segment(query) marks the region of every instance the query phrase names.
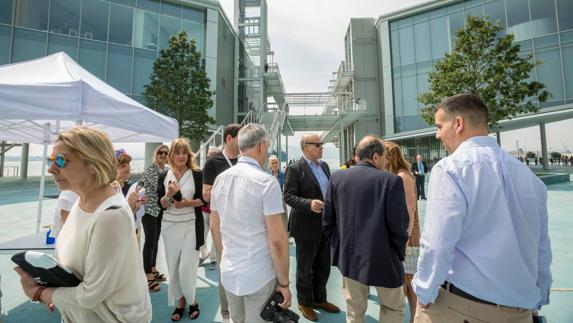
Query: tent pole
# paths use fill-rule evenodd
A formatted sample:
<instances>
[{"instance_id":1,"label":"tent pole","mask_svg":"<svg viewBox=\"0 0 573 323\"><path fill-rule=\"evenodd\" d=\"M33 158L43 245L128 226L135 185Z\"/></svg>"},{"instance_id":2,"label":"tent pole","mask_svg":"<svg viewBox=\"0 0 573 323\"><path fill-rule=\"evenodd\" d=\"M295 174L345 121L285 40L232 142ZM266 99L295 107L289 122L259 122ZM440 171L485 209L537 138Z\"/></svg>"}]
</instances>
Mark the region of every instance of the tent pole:
<instances>
[{"instance_id":1,"label":"tent pole","mask_svg":"<svg viewBox=\"0 0 573 323\"><path fill-rule=\"evenodd\" d=\"M40 185L38 201L37 221L36 226L36 232L37 234L40 230L41 221L42 213L43 200L45 185L46 161L47 156L48 144L50 136L50 125L46 123L46 137L44 141L43 154L42 165Z\"/></svg>"}]
</instances>

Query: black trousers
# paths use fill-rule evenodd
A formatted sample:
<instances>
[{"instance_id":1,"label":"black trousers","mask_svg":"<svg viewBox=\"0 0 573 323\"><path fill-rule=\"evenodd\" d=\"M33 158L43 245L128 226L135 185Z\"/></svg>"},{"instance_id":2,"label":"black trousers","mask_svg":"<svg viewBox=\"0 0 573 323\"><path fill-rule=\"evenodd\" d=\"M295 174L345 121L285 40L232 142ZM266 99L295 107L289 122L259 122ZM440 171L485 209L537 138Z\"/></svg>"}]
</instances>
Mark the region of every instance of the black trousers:
<instances>
[{"instance_id":1,"label":"black trousers","mask_svg":"<svg viewBox=\"0 0 573 323\"><path fill-rule=\"evenodd\" d=\"M309 241L296 239L296 257L297 263L296 280L297 300L300 305L311 306L315 303L319 303L326 302L327 298L326 287L330 272L331 264L330 246L328 238L322 233L321 240Z\"/></svg>"},{"instance_id":2,"label":"black trousers","mask_svg":"<svg viewBox=\"0 0 573 323\"><path fill-rule=\"evenodd\" d=\"M425 187L424 189L425 183L425 176L416 175L415 177L416 179L416 184L417 198L419 199L420 197L425 198L426 198L425 193Z\"/></svg>"},{"instance_id":3,"label":"black trousers","mask_svg":"<svg viewBox=\"0 0 573 323\"><path fill-rule=\"evenodd\" d=\"M156 217L146 214L142 218L142 224L145 235L145 239L143 249L143 260L145 273L148 274L152 273L152 267L156 267L156 261L158 249L158 241L160 236L162 219L163 212L161 210L160 215Z\"/></svg>"}]
</instances>

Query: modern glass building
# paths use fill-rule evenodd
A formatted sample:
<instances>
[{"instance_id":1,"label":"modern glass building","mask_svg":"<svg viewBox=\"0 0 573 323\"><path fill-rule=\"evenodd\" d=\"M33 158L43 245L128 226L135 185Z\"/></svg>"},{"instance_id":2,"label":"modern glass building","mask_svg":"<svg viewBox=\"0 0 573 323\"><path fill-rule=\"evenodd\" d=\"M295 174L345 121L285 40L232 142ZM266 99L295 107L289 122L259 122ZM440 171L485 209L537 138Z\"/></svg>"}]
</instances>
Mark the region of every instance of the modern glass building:
<instances>
[{"instance_id":1,"label":"modern glass building","mask_svg":"<svg viewBox=\"0 0 573 323\"><path fill-rule=\"evenodd\" d=\"M442 59L454 47L456 30L464 26L466 15L488 16L490 20L500 23L504 29L503 34L512 33L521 48L521 55L533 54L533 60L543 62L530 73L530 79L544 83L551 96L549 100L539 105L540 111L532 116L501 122L501 131L538 125L573 117L573 15L573 0L437 0L382 16L377 19L352 19L345 40L345 64L353 67L353 80L345 91L367 99L368 114L352 126L345 129L340 137L347 141L345 147L353 147L353 141L370 132L375 125L372 116L376 116L378 128L376 132L388 139L399 140L410 157L421 152L426 159L445 156L445 152L434 138L435 129L420 117L421 106L416 97L429 89L428 75L434 64ZM375 43L377 60L364 69L364 51L368 52ZM365 71L372 70L373 65L377 65L378 75L364 75ZM373 33L377 39L370 41ZM365 127L367 132L361 131Z\"/></svg>"},{"instance_id":2,"label":"modern glass building","mask_svg":"<svg viewBox=\"0 0 573 323\"><path fill-rule=\"evenodd\" d=\"M188 37L194 38L205 62L212 89L216 91L214 108L210 112L222 123L233 122L234 80L234 61L235 33L231 23L225 15L218 1L200 0L167 1L160 0L0 0L0 65L28 60L63 51L76 60L90 72L127 95L143 103L142 94L160 50L167 47L168 37L186 30Z\"/></svg>"}]
</instances>

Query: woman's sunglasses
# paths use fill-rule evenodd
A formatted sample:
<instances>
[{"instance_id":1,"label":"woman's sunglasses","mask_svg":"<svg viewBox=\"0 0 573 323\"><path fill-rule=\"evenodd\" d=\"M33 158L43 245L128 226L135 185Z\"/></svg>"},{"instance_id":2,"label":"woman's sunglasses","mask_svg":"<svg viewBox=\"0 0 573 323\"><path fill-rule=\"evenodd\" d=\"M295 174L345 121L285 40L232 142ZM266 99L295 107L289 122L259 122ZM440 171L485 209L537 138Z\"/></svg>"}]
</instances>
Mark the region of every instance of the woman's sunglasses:
<instances>
[{"instance_id":1,"label":"woman's sunglasses","mask_svg":"<svg viewBox=\"0 0 573 323\"><path fill-rule=\"evenodd\" d=\"M163 155L167 156L168 154L168 152L166 151L159 151L158 150L157 155Z\"/></svg>"},{"instance_id":2,"label":"woman's sunglasses","mask_svg":"<svg viewBox=\"0 0 573 323\"><path fill-rule=\"evenodd\" d=\"M57 167L61 169L64 168L68 159L63 156L64 155L58 154L56 155L52 155L46 158L47 167L49 168L50 167L55 163Z\"/></svg>"}]
</instances>

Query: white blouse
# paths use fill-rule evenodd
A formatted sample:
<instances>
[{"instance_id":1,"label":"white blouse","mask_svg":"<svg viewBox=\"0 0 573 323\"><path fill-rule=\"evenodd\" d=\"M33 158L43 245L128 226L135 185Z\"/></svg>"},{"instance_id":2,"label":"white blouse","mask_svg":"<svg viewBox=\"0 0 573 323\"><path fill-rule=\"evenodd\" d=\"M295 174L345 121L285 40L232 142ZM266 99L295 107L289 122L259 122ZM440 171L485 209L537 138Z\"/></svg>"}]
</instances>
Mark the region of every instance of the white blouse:
<instances>
[{"instance_id":1,"label":"white blouse","mask_svg":"<svg viewBox=\"0 0 573 323\"><path fill-rule=\"evenodd\" d=\"M118 192L103 202L93 214L82 211L77 203L73 206L67 221L60 234L56 244L55 256L64 266L72 271L82 281L77 287L61 287L54 290L53 301L65 322L150 322L152 317L152 309L140 252L137 247L133 215L122 194ZM117 206L119 208L107 210L109 206Z\"/></svg>"},{"instance_id":2,"label":"white blouse","mask_svg":"<svg viewBox=\"0 0 573 323\"><path fill-rule=\"evenodd\" d=\"M169 182L178 182L180 186L180 189L183 199L190 201L194 199L195 192L196 190L192 170L187 170L183 175L180 180L178 180L171 169L167 173L164 182L166 192L168 189ZM195 211L193 207L176 208L173 202L164 212L163 217L164 220L170 222L182 222L191 220L195 220Z\"/></svg>"}]
</instances>

